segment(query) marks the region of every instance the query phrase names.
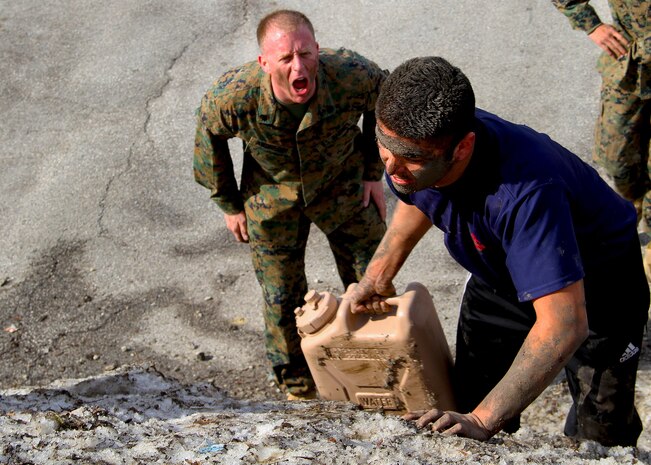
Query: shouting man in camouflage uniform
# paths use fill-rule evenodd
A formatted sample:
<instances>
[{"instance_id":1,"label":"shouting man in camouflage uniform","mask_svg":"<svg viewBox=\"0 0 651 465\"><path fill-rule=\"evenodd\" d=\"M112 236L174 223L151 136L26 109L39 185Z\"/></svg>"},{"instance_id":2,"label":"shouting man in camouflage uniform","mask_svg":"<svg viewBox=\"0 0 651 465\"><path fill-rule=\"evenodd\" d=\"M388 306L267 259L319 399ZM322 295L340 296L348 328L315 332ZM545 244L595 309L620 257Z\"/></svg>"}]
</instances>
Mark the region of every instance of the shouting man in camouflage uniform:
<instances>
[{"instance_id":1,"label":"shouting man in camouflage uniform","mask_svg":"<svg viewBox=\"0 0 651 465\"><path fill-rule=\"evenodd\" d=\"M304 263L306 245L311 222L325 233L334 254L339 274L345 286L360 279L385 230L386 209L381 180L383 167L374 138L374 109L380 86L387 75L376 64L349 50L319 50L312 24L304 14L281 9L268 15L258 24L257 37L261 53L257 60L229 70L214 83L203 98L199 109L194 158L195 180L211 190L211 197L225 214L226 225L239 242L249 242L257 279L263 290L266 349L277 382L290 399L314 397L314 385L301 350L295 324L294 309L302 304L307 288ZM227 140L234 137L241 139L244 147L241 181L238 190ZM362 130L357 126L363 114Z\"/></svg>"},{"instance_id":2,"label":"shouting man in camouflage uniform","mask_svg":"<svg viewBox=\"0 0 651 465\"><path fill-rule=\"evenodd\" d=\"M651 135L651 23L651 0L609 0L614 25L602 23L596 12L589 4L589 0L553 0L554 5L568 17L573 28L585 31L591 40L604 50L597 65L602 77L601 106L595 132L595 145L594 158L612 176L615 187L621 195L635 204L645 232L651 232L651 162L649 155L649 139ZM645 267L648 279L651 275L651 243L645 251Z\"/></svg>"}]
</instances>

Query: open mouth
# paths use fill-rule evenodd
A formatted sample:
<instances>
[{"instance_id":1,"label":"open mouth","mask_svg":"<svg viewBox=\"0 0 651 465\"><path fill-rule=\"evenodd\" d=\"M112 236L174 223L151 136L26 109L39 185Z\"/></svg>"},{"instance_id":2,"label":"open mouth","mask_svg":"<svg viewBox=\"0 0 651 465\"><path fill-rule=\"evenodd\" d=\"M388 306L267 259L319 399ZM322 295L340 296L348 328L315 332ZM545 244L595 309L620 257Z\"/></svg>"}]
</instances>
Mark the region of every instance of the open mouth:
<instances>
[{"instance_id":1,"label":"open mouth","mask_svg":"<svg viewBox=\"0 0 651 465\"><path fill-rule=\"evenodd\" d=\"M306 91L308 86L308 82L307 78L298 78L292 82L292 86L294 90L298 93L302 93Z\"/></svg>"}]
</instances>

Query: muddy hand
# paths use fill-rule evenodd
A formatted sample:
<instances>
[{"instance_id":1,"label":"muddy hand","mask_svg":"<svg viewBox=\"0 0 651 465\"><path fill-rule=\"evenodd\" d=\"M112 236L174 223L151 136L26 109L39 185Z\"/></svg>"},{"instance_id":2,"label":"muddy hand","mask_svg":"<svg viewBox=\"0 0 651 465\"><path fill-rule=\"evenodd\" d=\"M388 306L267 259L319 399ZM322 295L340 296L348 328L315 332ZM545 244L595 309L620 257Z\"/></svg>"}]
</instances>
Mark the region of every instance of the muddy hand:
<instances>
[{"instance_id":1,"label":"muddy hand","mask_svg":"<svg viewBox=\"0 0 651 465\"><path fill-rule=\"evenodd\" d=\"M406 420L413 420L418 428L423 428L429 424L432 431L440 432L446 436L450 436L454 435L471 438L484 441L492 437L494 433L483 424L474 413L464 414L452 411L445 411L437 409L433 409L424 413L422 411L409 413L401 417Z\"/></svg>"},{"instance_id":2,"label":"muddy hand","mask_svg":"<svg viewBox=\"0 0 651 465\"><path fill-rule=\"evenodd\" d=\"M392 301L387 302L386 297L395 295L395 288L391 284L389 288L378 290L372 281L364 276L351 292L347 293L346 298L350 300L351 304L351 311L354 313L365 313L380 314L389 312L391 309ZM387 295L381 295L380 292Z\"/></svg>"}]
</instances>

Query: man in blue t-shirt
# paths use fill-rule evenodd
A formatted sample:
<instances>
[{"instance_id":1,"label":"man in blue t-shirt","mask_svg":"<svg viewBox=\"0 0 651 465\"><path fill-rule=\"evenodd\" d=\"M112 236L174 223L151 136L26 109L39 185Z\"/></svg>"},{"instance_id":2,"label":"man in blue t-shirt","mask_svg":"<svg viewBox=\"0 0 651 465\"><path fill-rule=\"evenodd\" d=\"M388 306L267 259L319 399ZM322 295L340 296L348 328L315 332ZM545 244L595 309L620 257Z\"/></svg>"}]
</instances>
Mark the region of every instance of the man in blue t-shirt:
<instances>
[{"instance_id":1,"label":"man in blue t-shirt","mask_svg":"<svg viewBox=\"0 0 651 465\"><path fill-rule=\"evenodd\" d=\"M348 296L355 312L382 312L390 309L381 297L395 294L392 281L414 247L433 224L443 231L448 252L471 273L462 301L458 327L454 380L459 412L434 410L409 416L421 427L431 423L433 430L485 440L501 430L512 432L519 427L519 415L554 379L564 367L573 401L565 426L567 436L596 440L605 445L635 445L643 426L634 405L635 380L649 304L649 290L644 273L633 205L616 194L591 167L547 136L475 108L474 92L464 73L439 57L410 59L393 72L383 86L376 107L376 134L388 185L399 199L391 224L358 286Z\"/></svg>"}]
</instances>

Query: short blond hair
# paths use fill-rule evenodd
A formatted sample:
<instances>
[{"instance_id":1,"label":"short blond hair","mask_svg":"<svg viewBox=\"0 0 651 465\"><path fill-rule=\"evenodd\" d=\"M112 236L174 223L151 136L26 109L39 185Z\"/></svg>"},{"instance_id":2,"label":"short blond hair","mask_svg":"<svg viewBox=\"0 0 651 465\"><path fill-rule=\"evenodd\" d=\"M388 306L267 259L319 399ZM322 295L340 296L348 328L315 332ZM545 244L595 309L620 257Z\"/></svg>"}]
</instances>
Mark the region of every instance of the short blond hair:
<instances>
[{"instance_id":1,"label":"short blond hair","mask_svg":"<svg viewBox=\"0 0 651 465\"><path fill-rule=\"evenodd\" d=\"M293 31L299 28L300 26L305 25L314 37L314 29L310 20L303 13L293 10L282 9L274 11L268 14L259 22L256 33L258 45L261 47L264 39L270 27L274 26L287 31Z\"/></svg>"}]
</instances>

